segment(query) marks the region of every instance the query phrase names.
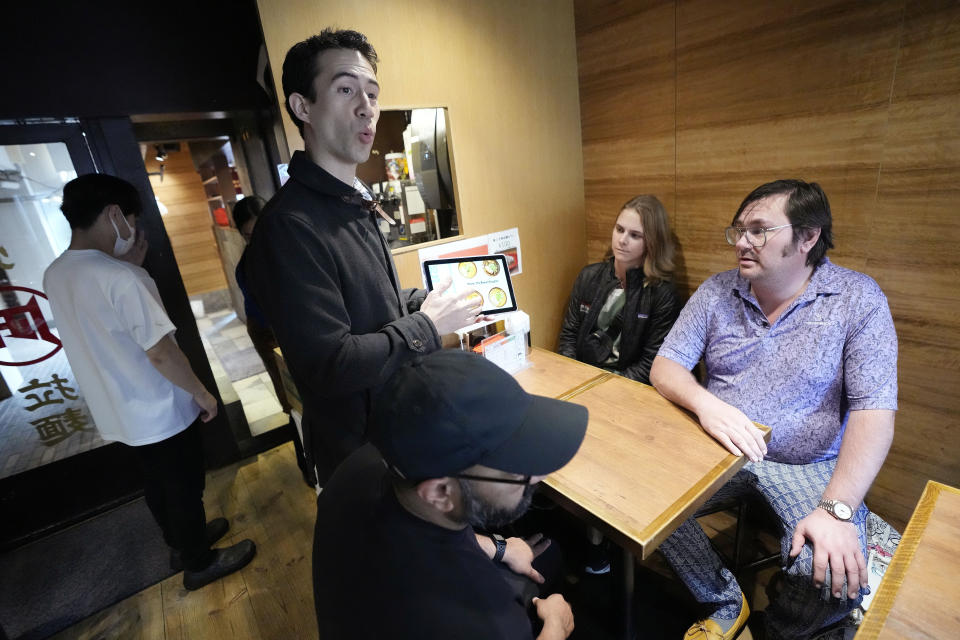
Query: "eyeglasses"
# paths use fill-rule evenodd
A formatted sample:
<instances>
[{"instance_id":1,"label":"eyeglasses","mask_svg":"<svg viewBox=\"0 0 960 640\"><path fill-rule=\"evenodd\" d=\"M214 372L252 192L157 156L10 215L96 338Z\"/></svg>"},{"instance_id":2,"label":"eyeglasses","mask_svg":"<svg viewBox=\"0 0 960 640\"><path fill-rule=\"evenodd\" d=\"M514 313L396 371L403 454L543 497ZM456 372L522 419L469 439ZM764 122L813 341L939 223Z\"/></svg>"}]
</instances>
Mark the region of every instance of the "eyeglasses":
<instances>
[{"instance_id":1,"label":"eyeglasses","mask_svg":"<svg viewBox=\"0 0 960 640\"><path fill-rule=\"evenodd\" d=\"M754 227L748 228L736 226L730 226L725 229L725 237L727 242L731 245L736 245L740 238L746 235L748 241L754 248L761 248L767 243L767 233L773 231L793 226L792 223L778 226L769 228L759 227Z\"/></svg>"},{"instance_id":2,"label":"eyeglasses","mask_svg":"<svg viewBox=\"0 0 960 640\"><path fill-rule=\"evenodd\" d=\"M452 477L462 479L466 479L479 481L523 485L529 485L532 477L531 475L527 475L520 478L497 478L467 474L457 474Z\"/></svg>"}]
</instances>

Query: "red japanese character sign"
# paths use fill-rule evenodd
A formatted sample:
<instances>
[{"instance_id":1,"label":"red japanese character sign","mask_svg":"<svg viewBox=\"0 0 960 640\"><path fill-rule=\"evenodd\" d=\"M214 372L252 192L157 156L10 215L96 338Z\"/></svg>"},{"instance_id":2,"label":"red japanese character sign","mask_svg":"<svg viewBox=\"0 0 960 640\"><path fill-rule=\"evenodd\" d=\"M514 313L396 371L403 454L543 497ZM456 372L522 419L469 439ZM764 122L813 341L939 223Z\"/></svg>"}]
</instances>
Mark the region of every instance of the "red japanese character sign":
<instances>
[{"instance_id":1,"label":"red japanese character sign","mask_svg":"<svg viewBox=\"0 0 960 640\"><path fill-rule=\"evenodd\" d=\"M50 358L62 348L62 343L50 328L39 302L38 297L44 301L44 306L47 306L47 297L40 291L25 287L4 284L0 289L0 295L8 308L0 309L0 348L8 347L7 342L12 339L36 341L40 343L48 343L51 347L39 346L29 350L30 354L25 361L7 361L0 358L0 365L13 366L25 366L34 364ZM18 292L30 294L29 300L21 305Z\"/></svg>"}]
</instances>

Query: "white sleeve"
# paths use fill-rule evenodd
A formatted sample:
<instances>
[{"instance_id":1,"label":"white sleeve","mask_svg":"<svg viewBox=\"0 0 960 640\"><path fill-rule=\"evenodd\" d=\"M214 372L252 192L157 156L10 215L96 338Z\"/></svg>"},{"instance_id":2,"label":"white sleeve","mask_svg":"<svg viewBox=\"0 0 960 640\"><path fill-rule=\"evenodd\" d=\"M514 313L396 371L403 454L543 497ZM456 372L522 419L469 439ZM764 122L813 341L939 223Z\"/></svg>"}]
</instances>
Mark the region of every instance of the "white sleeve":
<instances>
[{"instance_id":1,"label":"white sleeve","mask_svg":"<svg viewBox=\"0 0 960 640\"><path fill-rule=\"evenodd\" d=\"M113 300L113 304L122 324L128 331L138 345L146 351L154 346L166 335L176 330L166 313L160 301L159 293L153 280L148 277L142 278L133 276L117 289Z\"/></svg>"}]
</instances>

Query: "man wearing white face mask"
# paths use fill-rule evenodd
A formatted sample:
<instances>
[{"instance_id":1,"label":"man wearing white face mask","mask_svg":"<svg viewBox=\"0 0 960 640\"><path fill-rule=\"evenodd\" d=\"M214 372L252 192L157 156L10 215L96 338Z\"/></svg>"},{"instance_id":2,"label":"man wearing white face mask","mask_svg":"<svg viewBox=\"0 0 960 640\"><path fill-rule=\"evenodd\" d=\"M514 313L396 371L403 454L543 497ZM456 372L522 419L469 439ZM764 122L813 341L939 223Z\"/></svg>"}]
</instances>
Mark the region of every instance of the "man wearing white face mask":
<instances>
[{"instance_id":1,"label":"man wearing white face mask","mask_svg":"<svg viewBox=\"0 0 960 640\"><path fill-rule=\"evenodd\" d=\"M70 247L46 269L43 282L66 354L103 440L120 442L132 447L144 473L146 501L171 550L171 567L184 569L184 587L195 590L246 565L257 552L254 543L248 539L226 548L211 550L211 545L225 534L230 524L222 517L207 523L202 500L205 478L200 427L217 415L217 401L199 381L173 337L175 329L162 306L155 282L141 266L147 245L134 226L142 207L136 188L122 179L102 174L83 175L65 185L61 210L72 228Z\"/></svg>"}]
</instances>

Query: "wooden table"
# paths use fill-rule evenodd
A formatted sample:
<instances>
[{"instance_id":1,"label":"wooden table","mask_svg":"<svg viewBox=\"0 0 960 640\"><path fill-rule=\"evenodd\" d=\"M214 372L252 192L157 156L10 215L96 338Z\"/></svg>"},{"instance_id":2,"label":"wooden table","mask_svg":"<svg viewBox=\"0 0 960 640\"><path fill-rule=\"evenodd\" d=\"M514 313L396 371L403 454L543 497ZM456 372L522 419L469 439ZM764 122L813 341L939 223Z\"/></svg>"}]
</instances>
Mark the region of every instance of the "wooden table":
<instances>
[{"instance_id":1,"label":"wooden table","mask_svg":"<svg viewBox=\"0 0 960 640\"><path fill-rule=\"evenodd\" d=\"M597 368L540 348L533 348L527 357L528 367L515 374L515 378L528 393L562 399L567 399L615 375Z\"/></svg>"},{"instance_id":2,"label":"wooden table","mask_svg":"<svg viewBox=\"0 0 960 640\"><path fill-rule=\"evenodd\" d=\"M662 397L654 388L535 347L527 358L533 365L515 375L516 379L527 392L569 400L587 407L590 415L586 437L578 453L568 465L548 477L543 483L561 504L582 516L639 558L648 558L656 547L746 463L747 458L734 456L704 432L694 416ZM769 441L769 427L759 426Z\"/></svg>"},{"instance_id":3,"label":"wooden table","mask_svg":"<svg viewBox=\"0 0 960 640\"><path fill-rule=\"evenodd\" d=\"M568 400L587 407L590 413L586 435L579 451L570 463L542 482L556 501L619 544L624 549L624 636L633 638L632 609L635 557L647 558L670 534L745 464L748 458L734 456L703 431L693 415L662 397L654 388L535 347L527 358L532 365L514 376L527 392ZM757 424L769 442L770 428Z\"/></svg>"},{"instance_id":4,"label":"wooden table","mask_svg":"<svg viewBox=\"0 0 960 640\"><path fill-rule=\"evenodd\" d=\"M856 636L857 640L871 640L875 638L960 638L960 579L956 576L960 568L960 559L957 554L957 543L960 538L960 489L929 480L910 520L895 554Z\"/></svg>"}]
</instances>

